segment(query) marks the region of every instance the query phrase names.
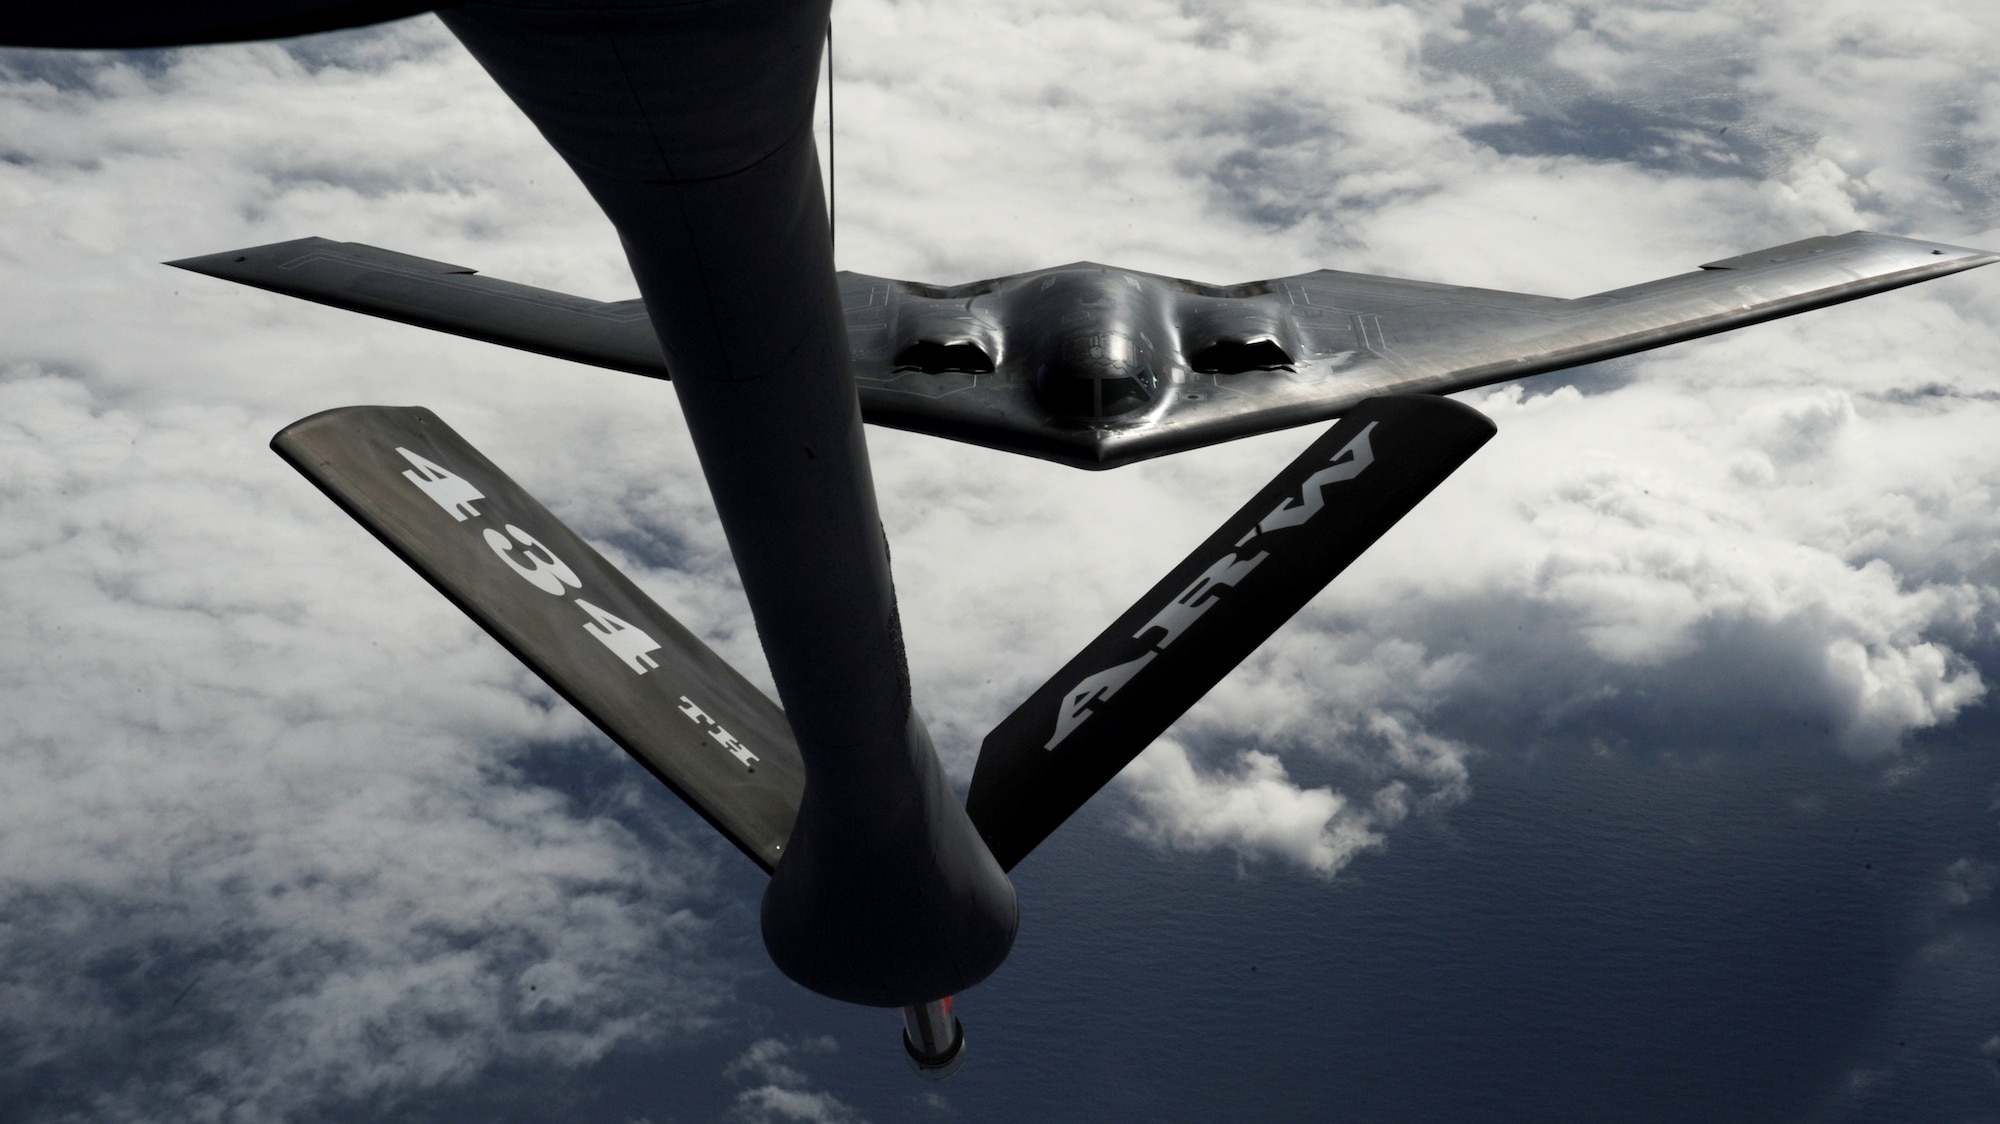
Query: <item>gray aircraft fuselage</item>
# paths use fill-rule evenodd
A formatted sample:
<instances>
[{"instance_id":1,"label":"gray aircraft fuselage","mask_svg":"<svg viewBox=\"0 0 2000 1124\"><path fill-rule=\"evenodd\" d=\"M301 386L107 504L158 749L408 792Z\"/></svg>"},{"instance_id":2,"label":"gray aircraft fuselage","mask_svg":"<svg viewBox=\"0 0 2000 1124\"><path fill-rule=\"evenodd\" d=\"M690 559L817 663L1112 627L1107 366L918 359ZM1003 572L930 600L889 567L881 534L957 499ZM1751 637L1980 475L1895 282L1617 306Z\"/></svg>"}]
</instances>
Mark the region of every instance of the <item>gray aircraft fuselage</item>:
<instances>
[{"instance_id":1,"label":"gray aircraft fuselage","mask_svg":"<svg viewBox=\"0 0 2000 1124\"><path fill-rule=\"evenodd\" d=\"M1251 293L1209 296L1188 293L1191 283L1083 262L993 282L990 290L958 301L923 302L906 293L900 335L919 342L899 349L891 361L901 370L981 372L1012 366L1031 380L1036 398L1056 424L1091 426L1142 424L1176 400L1198 392L1188 375L1291 369L1300 353L1295 325L1278 304L1245 300Z\"/></svg>"}]
</instances>

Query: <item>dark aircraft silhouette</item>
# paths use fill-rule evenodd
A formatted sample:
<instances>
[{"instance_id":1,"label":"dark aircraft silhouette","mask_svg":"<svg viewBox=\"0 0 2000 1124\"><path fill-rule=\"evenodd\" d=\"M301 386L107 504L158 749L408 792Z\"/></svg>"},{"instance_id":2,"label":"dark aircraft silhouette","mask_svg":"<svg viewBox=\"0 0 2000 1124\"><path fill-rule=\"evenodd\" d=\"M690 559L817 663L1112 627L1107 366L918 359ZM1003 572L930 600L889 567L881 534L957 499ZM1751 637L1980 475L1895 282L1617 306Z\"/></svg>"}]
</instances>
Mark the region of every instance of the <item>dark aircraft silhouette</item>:
<instances>
[{"instance_id":1,"label":"dark aircraft silhouette","mask_svg":"<svg viewBox=\"0 0 2000 1124\"><path fill-rule=\"evenodd\" d=\"M1792 314L1994 261L1982 251L1856 231L1806 240L1704 265L1696 272L1573 300L1331 271L1224 286L1081 263L955 286L938 286L841 272L837 277L863 420L1095 469L1339 416L1367 397L1387 393L1446 393L1602 360ZM601 302L482 277L473 269L352 243L306 238L170 263L184 268L325 304L616 370L663 378L670 375L642 300Z\"/></svg>"},{"instance_id":2,"label":"dark aircraft silhouette","mask_svg":"<svg viewBox=\"0 0 2000 1124\"><path fill-rule=\"evenodd\" d=\"M1010 951L1018 913L1007 871L1493 434L1483 415L1437 395L1647 349L1991 263L1997 255L1870 233L1804 240L1630 288L1571 301L1328 271L1224 287L1080 264L967 285L938 286L835 273L811 121L829 0L495 0L442 8L437 14L570 164L621 234L642 298L606 304L480 277L469 268L313 238L174 263L320 302L643 375L670 373L740 574L784 709L757 691L434 415L418 408L354 407L308 417L277 434L273 447L771 873L761 917L768 952L787 976L831 998L904 1009L906 1050L925 1072L947 1074L964 1056L950 997L990 975ZM865 420L1096 469L1333 417L1338 422L986 738L965 804L954 796L915 709L861 424ZM168 6L81 0L0 15L0 43L54 48L157 46L300 34L409 15L430 5L316 0L205 0Z\"/></svg>"}]
</instances>

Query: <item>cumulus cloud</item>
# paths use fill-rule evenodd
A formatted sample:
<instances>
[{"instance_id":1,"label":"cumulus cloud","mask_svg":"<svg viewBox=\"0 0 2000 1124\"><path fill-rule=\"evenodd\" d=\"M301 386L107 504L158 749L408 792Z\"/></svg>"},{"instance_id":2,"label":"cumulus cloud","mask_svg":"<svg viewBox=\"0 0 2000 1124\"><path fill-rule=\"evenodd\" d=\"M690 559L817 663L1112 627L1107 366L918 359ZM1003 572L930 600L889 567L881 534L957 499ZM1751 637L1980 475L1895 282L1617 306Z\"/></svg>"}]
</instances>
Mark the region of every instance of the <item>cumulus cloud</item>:
<instances>
[{"instance_id":1,"label":"cumulus cloud","mask_svg":"<svg viewBox=\"0 0 2000 1124\"><path fill-rule=\"evenodd\" d=\"M1335 875L1358 854L1385 845L1385 832L1401 823L1414 808L1439 809L1466 795L1465 748L1434 736L1408 730L1391 718L1377 715L1367 731L1386 744L1378 771L1390 775L1361 805L1327 785L1307 789L1292 781L1280 757L1256 750L1242 751L1228 770L1199 768L1180 743L1163 739L1140 756L1122 775L1141 812L1130 826L1142 838L1189 851L1228 847L1247 860L1269 855L1287 859L1325 878Z\"/></svg>"},{"instance_id":2,"label":"cumulus cloud","mask_svg":"<svg viewBox=\"0 0 2000 1124\"><path fill-rule=\"evenodd\" d=\"M1903 548L1888 557L1874 544L1891 537L1874 521L1889 494L1942 490L1954 467L1990 476L1991 468L1906 459L1892 447L1918 430L1906 416L1866 417L1842 391L1700 395L1649 379L1597 397L1566 390L1531 399L1512 388L1477 400L1503 428L1479 474L1442 497L1440 517L1478 538L1481 558L1451 573L1430 543L1394 544L1381 563L1356 576L1410 594L1427 585L1432 597L1396 597L1387 620L1357 608L1339 613L1360 627L1395 631L1466 659L1457 688L1520 699L1515 715L1552 699L1535 681L1569 685L1555 695L1568 706L1582 693L1598 708L1635 703L1683 730L1699 709L1740 724L1807 717L1861 755L1892 750L1904 732L1946 721L1985 693L1981 674L1953 645L1972 642L1985 630L1993 557L1983 549L1967 555L1964 569ZM1955 431L1969 420L1940 411L1929 419L1939 431ZM1601 443L1608 432L1633 433L1616 451ZM1643 432L1618 428L1626 418L1652 416ZM1504 632L1487 626L1512 617L1520 626ZM1953 455L1942 432L1931 453ZM1982 525L1989 512L1966 511Z\"/></svg>"},{"instance_id":3,"label":"cumulus cloud","mask_svg":"<svg viewBox=\"0 0 2000 1124\"><path fill-rule=\"evenodd\" d=\"M794 1045L770 1037L754 1043L727 1066L723 1075L732 1080L752 1086L738 1092L731 1116L747 1124L777 1124L788 1120L821 1124L859 1124L865 1118L830 1093L812 1090L808 1076L793 1063L804 1056L833 1054L839 1048L835 1039L819 1036Z\"/></svg>"}]
</instances>

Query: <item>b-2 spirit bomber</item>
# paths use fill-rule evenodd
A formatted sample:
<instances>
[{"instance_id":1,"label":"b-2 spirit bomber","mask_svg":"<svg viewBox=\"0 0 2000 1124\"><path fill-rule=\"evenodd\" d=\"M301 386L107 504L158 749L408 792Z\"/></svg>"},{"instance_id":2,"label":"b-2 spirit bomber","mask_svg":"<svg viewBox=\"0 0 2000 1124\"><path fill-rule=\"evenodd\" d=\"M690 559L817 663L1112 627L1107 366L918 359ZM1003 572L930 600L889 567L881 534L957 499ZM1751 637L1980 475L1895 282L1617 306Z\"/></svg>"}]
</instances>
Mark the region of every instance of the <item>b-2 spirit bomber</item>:
<instances>
[{"instance_id":1,"label":"b-2 spirit bomber","mask_svg":"<svg viewBox=\"0 0 2000 1124\"><path fill-rule=\"evenodd\" d=\"M1594 362L1793 314L1994 261L1986 252L1865 232L1805 240L1705 264L1694 272L1573 300L1329 270L1233 285L1214 285L1083 262L948 287L838 272L846 338L863 421L1098 470L1259 433L1335 418L1370 396L1395 393L1446 393ZM488 278L471 268L314 237L172 262L176 266L321 303L611 369L662 378L671 376L641 299L602 302Z\"/></svg>"},{"instance_id":2,"label":"b-2 spirit bomber","mask_svg":"<svg viewBox=\"0 0 2000 1124\"><path fill-rule=\"evenodd\" d=\"M435 415L421 408L360 406L314 414L277 434L274 449L534 670L770 875L760 916L767 950L787 976L831 998L903 1010L905 1050L927 1075L949 1074L964 1057L951 997L992 974L1010 951L1019 914L1008 871L1493 434L1489 420L1442 394L1614 357L1852 299L2000 260L1999 254L1864 232L1792 242L1637 286L1570 300L1328 271L1237 285L1209 285L1083 263L953 287L835 272L811 122L829 0L478 0L436 13L578 174L621 235L641 297L605 303L486 278L468 268L316 237L174 262L184 268L356 311L672 382L739 570L783 709L737 673ZM916 713L861 423L867 421L1090 468L1106 468L1283 427L1339 420L984 739L966 801L955 796ZM0 14L0 43L48 47L149 47L301 34L419 13L425 0L198 0L172 5L76 0Z\"/></svg>"}]
</instances>

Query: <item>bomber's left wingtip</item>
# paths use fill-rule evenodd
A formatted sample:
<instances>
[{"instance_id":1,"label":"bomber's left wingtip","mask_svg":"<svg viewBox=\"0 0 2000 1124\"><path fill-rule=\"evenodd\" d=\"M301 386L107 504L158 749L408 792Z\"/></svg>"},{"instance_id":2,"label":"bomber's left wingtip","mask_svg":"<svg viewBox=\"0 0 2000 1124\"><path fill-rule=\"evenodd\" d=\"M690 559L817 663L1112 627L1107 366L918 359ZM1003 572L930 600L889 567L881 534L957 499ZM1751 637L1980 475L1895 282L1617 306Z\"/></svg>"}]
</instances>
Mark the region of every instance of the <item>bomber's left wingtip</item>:
<instances>
[{"instance_id":1,"label":"bomber's left wingtip","mask_svg":"<svg viewBox=\"0 0 2000 1124\"><path fill-rule=\"evenodd\" d=\"M2000 261L2000 253L1986 250L1858 229L1845 234L1814 237L1701 264L1702 270L1740 270L1787 264L1830 253L1845 257L1859 256L1868 260L1868 272L1878 274L1928 266L1944 267L1941 272L1972 268Z\"/></svg>"},{"instance_id":2,"label":"bomber's left wingtip","mask_svg":"<svg viewBox=\"0 0 2000 1124\"><path fill-rule=\"evenodd\" d=\"M1913 251L1923 251L1923 256L1943 258L1951 262L1964 264L1969 267L2000 261L2000 252L1904 236L1865 231L1855 231L1844 237L1871 240L1886 244L1898 244Z\"/></svg>"}]
</instances>

